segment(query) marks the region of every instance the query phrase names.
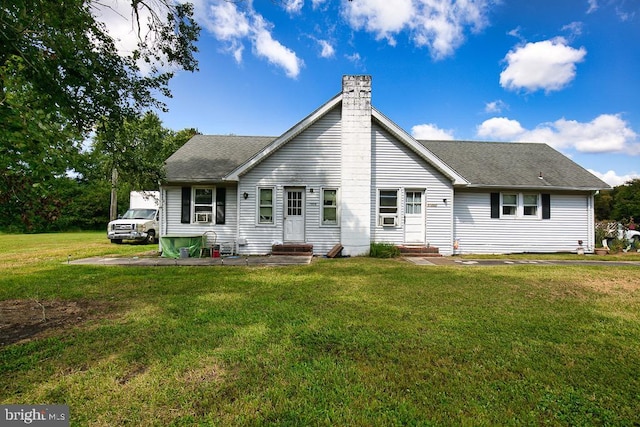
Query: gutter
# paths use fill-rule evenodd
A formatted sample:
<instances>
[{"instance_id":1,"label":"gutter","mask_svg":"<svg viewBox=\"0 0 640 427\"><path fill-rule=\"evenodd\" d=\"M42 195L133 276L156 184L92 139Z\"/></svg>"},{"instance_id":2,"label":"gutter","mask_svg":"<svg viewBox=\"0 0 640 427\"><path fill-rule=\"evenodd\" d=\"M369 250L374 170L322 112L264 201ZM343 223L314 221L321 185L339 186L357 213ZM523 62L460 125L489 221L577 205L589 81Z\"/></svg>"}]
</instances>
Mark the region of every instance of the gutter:
<instances>
[{"instance_id":1,"label":"gutter","mask_svg":"<svg viewBox=\"0 0 640 427\"><path fill-rule=\"evenodd\" d=\"M500 190L509 190L513 189L522 190L529 190L542 191L546 190L559 191L569 191L592 192L607 190L611 190L611 188L595 187L582 187L560 186L541 186L515 185L487 185L469 184L467 185L456 185L455 188L473 189Z\"/></svg>"}]
</instances>

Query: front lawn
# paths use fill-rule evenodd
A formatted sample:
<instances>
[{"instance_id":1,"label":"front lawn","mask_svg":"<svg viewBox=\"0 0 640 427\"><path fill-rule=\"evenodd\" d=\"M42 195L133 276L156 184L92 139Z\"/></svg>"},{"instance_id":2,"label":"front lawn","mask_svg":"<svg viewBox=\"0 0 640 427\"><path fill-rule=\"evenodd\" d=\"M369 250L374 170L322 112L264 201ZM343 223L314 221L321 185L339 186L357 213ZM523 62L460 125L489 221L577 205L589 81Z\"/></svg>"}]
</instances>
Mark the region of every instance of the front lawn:
<instances>
[{"instance_id":1,"label":"front lawn","mask_svg":"<svg viewBox=\"0 0 640 427\"><path fill-rule=\"evenodd\" d=\"M640 267L523 265L490 267L419 267L399 259L316 259L310 266L270 267L118 267L66 265L67 258L112 253L131 255L156 249L151 245L110 245L103 233L0 237L0 319L0 404L69 404L72 425L441 425L638 425L640 414ZM12 317L26 323L32 316L31 329L6 320Z\"/></svg>"}]
</instances>

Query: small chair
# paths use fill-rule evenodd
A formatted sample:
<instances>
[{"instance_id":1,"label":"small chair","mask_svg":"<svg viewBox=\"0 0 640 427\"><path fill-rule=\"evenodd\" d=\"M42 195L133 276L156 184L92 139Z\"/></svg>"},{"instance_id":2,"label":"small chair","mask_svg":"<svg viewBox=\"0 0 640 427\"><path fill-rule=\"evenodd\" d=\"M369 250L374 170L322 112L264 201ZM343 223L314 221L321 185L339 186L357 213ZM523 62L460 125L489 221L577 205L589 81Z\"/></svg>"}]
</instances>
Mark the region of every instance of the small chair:
<instances>
[{"instance_id":1,"label":"small chair","mask_svg":"<svg viewBox=\"0 0 640 427\"><path fill-rule=\"evenodd\" d=\"M217 238L217 234L212 230L204 232L202 238L202 243L200 251L200 257L207 256L212 256L213 250L216 245Z\"/></svg>"}]
</instances>

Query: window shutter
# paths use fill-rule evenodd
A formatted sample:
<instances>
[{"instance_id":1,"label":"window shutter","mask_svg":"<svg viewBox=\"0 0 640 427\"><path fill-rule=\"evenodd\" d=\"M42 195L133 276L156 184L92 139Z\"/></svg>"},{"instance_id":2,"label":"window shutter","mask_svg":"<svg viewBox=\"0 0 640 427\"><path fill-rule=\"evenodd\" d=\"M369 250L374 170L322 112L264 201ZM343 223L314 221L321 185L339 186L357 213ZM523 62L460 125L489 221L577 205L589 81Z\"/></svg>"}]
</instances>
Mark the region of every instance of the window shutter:
<instances>
[{"instance_id":1,"label":"window shutter","mask_svg":"<svg viewBox=\"0 0 640 427\"><path fill-rule=\"evenodd\" d=\"M542 219L549 219L551 218L550 199L550 194L541 194L542 208Z\"/></svg>"},{"instance_id":2,"label":"window shutter","mask_svg":"<svg viewBox=\"0 0 640 427\"><path fill-rule=\"evenodd\" d=\"M226 188L222 187L218 187L216 190L216 217L215 224L225 224L226 199Z\"/></svg>"},{"instance_id":3,"label":"window shutter","mask_svg":"<svg viewBox=\"0 0 640 427\"><path fill-rule=\"evenodd\" d=\"M182 191L181 214L181 223L187 223L187 224L191 222L191 187L182 187Z\"/></svg>"},{"instance_id":4,"label":"window shutter","mask_svg":"<svg viewBox=\"0 0 640 427\"><path fill-rule=\"evenodd\" d=\"M500 193L492 193L490 194L491 198L491 218L500 218Z\"/></svg>"}]
</instances>

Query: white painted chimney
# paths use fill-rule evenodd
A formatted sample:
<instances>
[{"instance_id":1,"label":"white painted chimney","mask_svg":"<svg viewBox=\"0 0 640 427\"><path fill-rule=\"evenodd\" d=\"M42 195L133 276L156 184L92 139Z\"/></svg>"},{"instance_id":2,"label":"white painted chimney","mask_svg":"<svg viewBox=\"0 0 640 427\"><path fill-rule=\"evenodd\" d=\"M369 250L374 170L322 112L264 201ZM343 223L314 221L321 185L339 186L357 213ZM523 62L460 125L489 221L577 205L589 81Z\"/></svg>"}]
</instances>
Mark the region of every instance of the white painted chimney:
<instances>
[{"instance_id":1,"label":"white painted chimney","mask_svg":"<svg viewBox=\"0 0 640 427\"><path fill-rule=\"evenodd\" d=\"M359 75L361 76L345 75L342 81L342 106L341 193L341 242L344 254L354 256L367 254L370 250L371 230L371 82L371 76Z\"/></svg>"}]
</instances>

